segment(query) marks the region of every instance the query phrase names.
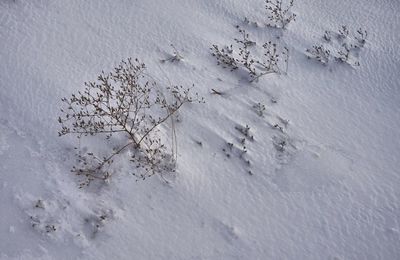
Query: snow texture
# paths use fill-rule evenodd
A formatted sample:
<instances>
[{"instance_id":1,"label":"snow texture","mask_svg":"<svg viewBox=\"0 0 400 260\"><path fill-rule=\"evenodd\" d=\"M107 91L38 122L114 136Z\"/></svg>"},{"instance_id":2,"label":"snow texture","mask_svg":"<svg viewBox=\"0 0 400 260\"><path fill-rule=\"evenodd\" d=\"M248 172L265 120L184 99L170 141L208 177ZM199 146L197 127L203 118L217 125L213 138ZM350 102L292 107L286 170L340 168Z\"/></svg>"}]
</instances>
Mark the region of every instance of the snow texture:
<instances>
[{"instance_id":1,"label":"snow texture","mask_svg":"<svg viewBox=\"0 0 400 260\"><path fill-rule=\"evenodd\" d=\"M393 0L296 1L292 11L298 15L285 31L267 27L263 0L119 0L0 0L0 259L400 259L400 75L400 33L400 2ZM59 138L57 120L62 98L83 89L83 82L94 80L102 70L109 71L127 57L139 58L147 64L149 72L163 87L171 83L188 86L195 84L194 90L207 99L205 104L188 104L180 113L176 128L178 140L177 172L138 181L130 174L132 165L121 160L116 166L116 171L109 184L79 189L77 177L69 171L75 162L76 137L71 136ZM223 45L232 43L237 34L234 25L240 25L250 33L258 46L271 39L288 47L290 52L288 75L267 75L251 85L238 75L221 68L210 54L212 44ZM353 58L359 59L360 67L334 62L324 66L306 56L306 48L323 43L324 31L337 31L341 25L347 25L352 33L360 27L368 31L367 43ZM243 134L239 130L248 124L253 140L245 140L247 153L241 156ZM178 62L159 62L173 54L170 44L175 46L184 59ZM81 146L91 148L99 141L89 139ZM255 107L258 102L266 106L262 116ZM168 123L161 130L167 137L172 127ZM211 88L220 91L222 95L211 94ZM243 23L246 16L251 24Z\"/></svg>"}]
</instances>

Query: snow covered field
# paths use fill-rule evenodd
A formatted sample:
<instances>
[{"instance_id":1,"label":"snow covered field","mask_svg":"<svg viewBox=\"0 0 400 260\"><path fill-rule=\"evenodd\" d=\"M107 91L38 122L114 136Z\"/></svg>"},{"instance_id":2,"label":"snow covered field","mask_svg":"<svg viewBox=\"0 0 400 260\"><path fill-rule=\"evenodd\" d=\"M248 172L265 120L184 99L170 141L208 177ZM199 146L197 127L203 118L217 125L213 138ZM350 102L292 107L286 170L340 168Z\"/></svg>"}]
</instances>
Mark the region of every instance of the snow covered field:
<instances>
[{"instance_id":1,"label":"snow covered field","mask_svg":"<svg viewBox=\"0 0 400 260\"><path fill-rule=\"evenodd\" d=\"M284 32L267 26L263 0L0 0L0 259L400 259L400 50L400 2L396 0L296 0L292 11L298 15ZM130 175L132 164L122 162L114 165L116 172L109 183L100 188L91 187L79 189L77 177L69 171L74 164L76 140L74 136L58 137L61 98L83 89L83 82L94 80L102 70L109 71L127 57L140 58L162 87L169 83L191 86L205 98L206 104L188 104L180 111L176 129L178 140L178 157L176 173L156 176L140 182ZM222 69L210 53L210 46L230 44L238 35L234 25L242 25L259 45L271 39L288 48L290 55L287 75L269 74L250 84L237 73ZM326 30L337 31L341 25L347 25L352 33L361 27L369 32L366 43L359 53L360 67L334 62L324 66L306 56L306 49L324 42L322 36ZM255 139L247 145L249 166L233 151L228 157L227 142L239 147L241 133L234 128L247 126ZM172 43L185 59L175 63L159 61L172 55ZM265 106L263 117L259 116L254 106L259 103ZM91 149L100 139L87 140L86 145ZM168 136L172 125L167 124L160 130ZM245 17L258 25L243 23ZM278 149L281 141L285 141L285 149ZM224 94L212 95L212 88Z\"/></svg>"}]
</instances>

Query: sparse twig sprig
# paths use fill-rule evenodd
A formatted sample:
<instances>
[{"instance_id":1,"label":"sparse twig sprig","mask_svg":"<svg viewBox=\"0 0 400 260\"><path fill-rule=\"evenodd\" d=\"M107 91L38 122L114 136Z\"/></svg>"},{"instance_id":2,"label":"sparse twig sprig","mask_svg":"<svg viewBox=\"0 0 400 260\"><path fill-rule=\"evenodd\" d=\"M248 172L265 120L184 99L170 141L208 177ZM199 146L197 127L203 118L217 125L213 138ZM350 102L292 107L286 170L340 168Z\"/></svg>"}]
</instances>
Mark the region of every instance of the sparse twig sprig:
<instances>
[{"instance_id":1,"label":"sparse twig sprig","mask_svg":"<svg viewBox=\"0 0 400 260\"><path fill-rule=\"evenodd\" d=\"M239 39L235 38L236 45L237 49L232 45L224 48L219 48L216 44L211 48L212 52L212 56L216 57L217 61L217 65L220 65L224 68L228 68L232 71L236 70L240 68L247 72L249 77L249 82L258 81L259 78L265 75L273 73L278 74L286 73L288 68L289 51L287 47L279 48L277 44L270 41L262 45L263 55L260 59L254 57L254 53L256 50L256 42L251 40L248 33L243 29L238 26L235 26L242 37Z\"/></svg>"},{"instance_id":2,"label":"sparse twig sprig","mask_svg":"<svg viewBox=\"0 0 400 260\"><path fill-rule=\"evenodd\" d=\"M358 43L359 45L359 47L363 47L365 45L366 41L368 35L366 30L364 30L361 28L360 27L357 31L357 33L355 37L354 37Z\"/></svg>"},{"instance_id":3,"label":"sparse twig sprig","mask_svg":"<svg viewBox=\"0 0 400 260\"><path fill-rule=\"evenodd\" d=\"M129 149L131 154L131 159L140 170L134 173L144 179L160 171L162 163L166 157L165 146L157 133L158 127L169 119L181 108L183 104L195 101L204 102L197 94L191 96L190 89L179 86L173 86L166 88L171 97L169 101L157 86L156 82L148 80L145 73L146 64L130 59L123 61L110 73L101 73L98 77L97 81L85 83L85 89L77 94L72 94L70 98L62 98L64 106L61 110L62 115L57 119L61 125L60 136L73 134L80 138L84 136L104 135L105 139L110 139L115 133L126 137L126 143L112 150L109 156L100 158L91 153L82 154L79 152L78 165L73 167L72 171L79 175L86 177L81 186L89 185L92 180L98 179L103 181L108 180L111 174L108 168L114 162L114 157Z\"/></svg>"},{"instance_id":4,"label":"sparse twig sprig","mask_svg":"<svg viewBox=\"0 0 400 260\"><path fill-rule=\"evenodd\" d=\"M338 36L337 34L338 39L342 39L342 40L348 37L349 33L349 31L346 25L342 25L339 29L338 32Z\"/></svg>"},{"instance_id":5,"label":"sparse twig sprig","mask_svg":"<svg viewBox=\"0 0 400 260\"><path fill-rule=\"evenodd\" d=\"M252 141L254 140L254 136L250 133L250 128L247 124L245 127L238 125L240 126L235 126L235 129L238 131L247 138Z\"/></svg>"},{"instance_id":6,"label":"sparse twig sprig","mask_svg":"<svg viewBox=\"0 0 400 260\"><path fill-rule=\"evenodd\" d=\"M322 45L314 45L311 49L307 49L306 51L307 53L307 57L315 59L324 65L327 65L329 61L330 57L330 51L327 49Z\"/></svg>"},{"instance_id":7,"label":"sparse twig sprig","mask_svg":"<svg viewBox=\"0 0 400 260\"><path fill-rule=\"evenodd\" d=\"M266 110L266 109L265 105L259 102L260 103L255 104L253 107L258 116L263 117L264 117L264 113Z\"/></svg>"},{"instance_id":8,"label":"sparse twig sprig","mask_svg":"<svg viewBox=\"0 0 400 260\"><path fill-rule=\"evenodd\" d=\"M226 142L225 146L222 150L228 159L233 158L233 155L234 156L239 159L243 162L247 172L251 175L253 175L253 172L251 170L251 160L248 154L248 147L247 147L250 143L254 141L254 137L250 132L250 128L248 125L244 126L240 125L236 125L235 129L240 132L242 136L235 138L236 142Z\"/></svg>"},{"instance_id":9,"label":"sparse twig sprig","mask_svg":"<svg viewBox=\"0 0 400 260\"><path fill-rule=\"evenodd\" d=\"M240 39L234 38L235 42L242 46L243 49L247 49L248 47L256 45L256 42L251 40L250 41L249 34L243 29L239 27L241 26L236 26L236 29L237 27L239 33L241 34L242 38Z\"/></svg>"},{"instance_id":10,"label":"sparse twig sprig","mask_svg":"<svg viewBox=\"0 0 400 260\"><path fill-rule=\"evenodd\" d=\"M235 60L242 65L242 67L246 69L249 74L250 78L254 78L258 75L257 70L258 69L254 66L255 60L251 58L251 54L249 48L251 46L257 45L255 44L257 43L249 39L249 34L243 29L242 29L238 26L235 27L239 30L237 31L242 35L242 39L238 39L236 38L234 39L235 41L238 45L238 53L239 57Z\"/></svg>"},{"instance_id":11,"label":"sparse twig sprig","mask_svg":"<svg viewBox=\"0 0 400 260\"><path fill-rule=\"evenodd\" d=\"M357 61L352 61L351 56L351 49L346 45L348 44L343 44L341 49L339 50L338 51L336 56L335 57L336 61L349 64L349 65L358 66L361 64Z\"/></svg>"},{"instance_id":12,"label":"sparse twig sprig","mask_svg":"<svg viewBox=\"0 0 400 260\"><path fill-rule=\"evenodd\" d=\"M347 47L347 45L343 45L341 49L337 52L337 56L335 57L337 61L342 62L348 62L350 55L350 48Z\"/></svg>"},{"instance_id":13,"label":"sparse twig sprig","mask_svg":"<svg viewBox=\"0 0 400 260\"><path fill-rule=\"evenodd\" d=\"M235 58L233 56L233 52L232 45L221 48L216 45L213 45L211 49L212 53L212 57L213 55L217 60L217 65L221 65L223 68L227 68L231 71L233 71L239 68Z\"/></svg>"},{"instance_id":14,"label":"sparse twig sprig","mask_svg":"<svg viewBox=\"0 0 400 260\"><path fill-rule=\"evenodd\" d=\"M331 42L332 36L331 32L329 31L325 31L324 34L323 39L327 42Z\"/></svg>"},{"instance_id":15,"label":"sparse twig sprig","mask_svg":"<svg viewBox=\"0 0 400 260\"><path fill-rule=\"evenodd\" d=\"M325 31L323 38L326 42L326 45L330 48L327 48L323 45L315 45L310 49L306 50L308 58L312 58L317 60L326 66L330 60L331 55L332 56L332 60L341 63L345 63L352 66L361 66L357 58L359 54L360 49L365 46L367 35L367 31L360 28L353 34L352 32L352 37L349 37L350 33L349 29L346 25L342 25L339 29L337 33L330 31ZM332 35L336 35L336 37L331 37Z\"/></svg>"},{"instance_id":16,"label":"sparse twig sprig","mask_svg":"<svg viewBox=\"0 0 400 260\"><path fill-rule=\"evenodd\" d=\"M270 41L263 44L264 54L264 59L260 60L256 60L256 64L259 68L258 75L254 75L251 81L257 81L261 77L265 75L273 73L280 74L286 74L288 70L289 49L284 46L282 51L278 51L277 44ZM281 69L283 65L285 69Z\"/></svg>"},{"instance_id":17,"label":"sparse twig sprig","mask_svg":"<svg viewBox=\"0 0 400 260\"><path fill-rule=\"evenodd\" d=\"M286 29L287 26L290 22L295 20L296 16L297 15L293 13L292 14L291 9L294 5L294 0L290 0L288 4L284 6L283 0L265 0L265 10L266 8L268 14L267 15L268 21L267 25L270 26L282 29Z\"/></svg>"}]
</instances>

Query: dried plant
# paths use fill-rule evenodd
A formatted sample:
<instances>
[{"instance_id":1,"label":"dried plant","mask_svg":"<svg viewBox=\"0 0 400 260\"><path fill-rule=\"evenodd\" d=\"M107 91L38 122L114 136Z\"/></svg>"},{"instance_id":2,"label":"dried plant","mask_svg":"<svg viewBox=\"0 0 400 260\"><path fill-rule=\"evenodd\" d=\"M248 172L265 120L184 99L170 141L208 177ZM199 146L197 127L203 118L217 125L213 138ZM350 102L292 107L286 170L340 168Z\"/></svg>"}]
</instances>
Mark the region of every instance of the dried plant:
<instances>
[{"instance_id":1,"label":"dried plant","mask_svg":"<svg viewBox=\"0 0 400 260\"><path fill-rule=\"evenodd\" d=\"M243 162L245 167L248 174L253 175L253 173L251 170L251 161L248 155L248 151L247 146L251 144L249 143L254 141L254 137L250 132L250 128L248 125L244 126L240 125L238 125L234 127L239 133L240 131L241 136L237 137L235 142L226 142L226 143L225 147L221 149L225 155L228 159L233 158L238 158Z\"/></svg>"},{"instance_id":2,"label":"dried plant","mask_svg":"<svg viewBox=\"0 0 400 260\"><path fill-rule=\"evenodd\" d=\"M212 56L216 57L217 61L217 65L221 65L223 68L227 68L231 71L233 71L239 68L239 66L236 60L233 56L233 49L232 45L223 47L224 48L220 48L216 45L213 45L211 49L212 52Z\"/></svg>"},{"instance_id":3,"label":"dried plant","mask_svg":"<svg viewBox=\"0 0 400 260\"><path fill-rule=\"evenodd\" d=\"M279 74L287 72L289 53L287 48L283 46L283 50L279 51L277 44L270 41L262 45L263 53L263 58L255 58L252 49L257 45L255 41L250 40L249 35L245 30L237 26L238 31L242 37L240 39L234 38L237 48L234 49L233 45L221 48L215 45L211 48L212 54L217 60L217 65L221 65L223 68L227 68L233 71L241 68L247 72L249 77L250 82L256 81L262 76L273 73Z\"/></svg>"},{"instance_id":4,"label":"dried plant","mask_svg":"<svg viewBox=\"0 0 400 260\"><path fill-rule=\"evenodd\" d=\"M306 50L308 58L313 58L325 65L327 65L331 59L334 61L342 63L346 63L352 66L359 66L360 64L356 58L358 56L360 48L364 47L367 37L367 31L360 28L356 32L352 38L349 30L347 26L342 25L336 33L331 31L325 31L323 38L330 46L330 49L323 45L315 45L310 49ZM333 38L332 35L336 35L336 38Z\"/></svg>"},{"instance_id":5,"label":"dried plant","mask_svg":"<svg viewBox=\"0 0 400 260\"><path fill-rule=\"evenodd\" d=\"M244 126L235 126L235 129L238 131L247 138L252 141L254 140L254 136L250 133L250 128L247 124L244 128Z\"/></svg>"},{"instance_id":6,"label":"dried plant","mask_svg":"<svg viewBox=\"0 0 400 260\"><path fill-rule=\"evenodd\" d=\"M290 0L288 4L286 6L283 2L283 0L265 0L266 5L265 6L266 11L267 9L268 15L268 21L267 25L270 26L278 28L285 29L290 22L295 20L296 16L296 14L292 13L291 10L294 4L294 0Z\"/></svg>"},{"instance_id":7,"label":"dried plant","mask_svg":"<svg viewBox=\"0 0 400 260\"><path fill-rule=\"evenodd\" d=\"M331 42L332 36L330 31L325 31L323 38L326 42Z\"/></svg>"},{"instance_id":8,"label":"dried plant","mask_svg":"<svg viewBox=\"0 0 400 260\"><path fill-rule=\"evenodd\" d=\"M260 103L255 104L253 107L258 116L263 117L264 117L264 112L265 114L266 109L265 105L259 102Z\"/></svg>"},{"instance_id":9,"label":"dried plant","mask_svg":"<svg viewBox=\"0 0 400 260\"><path fill-rule=\"evenodd\" d=\"M357 60L352 59L351 54L351 48L349 48L347 44L343 44L341 49L339 50L338 51L336 57L335 55L335 60L339 62L346 63L350 65L357 66L361 65L360 64Z\"/></svg>"},{"instance_id":10,"label":"dried plant","mask_svg":"<svg viewBox=\"0 0 400 260\"><path fill-rule=\"evenodd\" d=\"M311 49L307 49L306 52L308 53L306 57L315 59L324 65L327 65L329 61L330 57L330 51L327 49L322 45L314 45Z\"/></svg>"},{"instance_id":11,"label":"dried plant","mask_svg":"<svg viewBox=\"0 0 400 260\"><path fill-rule=\"evenodd\" d=\"M126 150L130 150L130 160L136 165L136 170L133 174L143 179L163 170L167 167L165 160L168 156L165 145L158 134L158 127L169 119L181 108L183 104L195 101L203 102L196 93L194 96L190 95L190 89L179 86L166 87L172 101L168 102L166 97L157 86L156 82L149 80L149 76L145 72L145 64L136 60L128 59L127 61L123 61L110 73L101 73L98 77L97 81L85 83L85 89L70 97L62 99L64 106L61 110L62 115L57 119L61 125L60 136L73 134L80 138L84 136L104 135L105 139L109 139L116 134L122 135L127 138L125 144L112 150L108 157L99 157L92 153L79 153L78 157L79 165L73 167L72 172L85 177L81 187L89 184L92 180L99 179L104 181L109 179L111 175L109 167L113 162L115 156Z\"/></svg>"},{"instance_id":12,"label":"dried plant","mask_svg":"<svg viewBox=\"0 0 400 260\"><path fill-rule=\"evenodd\" d=\"M357 31L357 33L355 37L354 37L358 43L360 45L357 47L363 47L365 45L366 41L368 35L366 30L364 30L361 28L360 27Z\"/></svg>"},{"instance_id":13,"label":"dried plant","mask_svg":"<svg viewBox=\"0 0 400 260\"><path fill-rule=\"evenodd\" d=\"M348 45L344 45L342 46L343 48L339 50L336 57L335 58L337 61L342 62L348 62L350 58L350 49L346 46Z\"/></svg>"},{"instance_id":14,"label":"dried plant","mask_svg":"<svg viewBox=\"0 0 400 260\"><path fill-rule=\"evenodd\" d=\"M340 39L344 39L348 37L349 33L349 31L346 25L343 25L339 28L337 36L339 40Z\"/></svg>"}]
</instances>

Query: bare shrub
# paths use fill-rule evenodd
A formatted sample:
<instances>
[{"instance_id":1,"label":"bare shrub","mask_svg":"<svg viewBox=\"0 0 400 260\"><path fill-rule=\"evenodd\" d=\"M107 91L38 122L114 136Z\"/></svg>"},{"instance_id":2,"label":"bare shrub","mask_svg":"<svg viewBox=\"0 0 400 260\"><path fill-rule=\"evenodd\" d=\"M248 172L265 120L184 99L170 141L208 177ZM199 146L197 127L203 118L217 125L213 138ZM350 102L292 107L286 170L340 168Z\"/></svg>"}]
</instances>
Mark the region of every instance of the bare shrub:
<instances>
[{"instance_id":1,"label":"bare shrub","mask_svg":"<svg viewBox=\"0 0 400 260\"><path fill-rule=\"evenodd\" d=\"M359 47L363 47L365 45L368 34L366 30L364 30L361 28L360 27L357 31L357 33L354 37L357 41L359 45L357 46Z\"/></svg>"},{"instance_id":2,"label":"bare shrub","mask_svg":"<svg viewBox=\"0 0 400 260\"><path fill-rule=\"evenodd\" d=\"M327 65L329 61L330 57L330 51L327 49L322 45L314 45L311 49L307 49L306 51L307 53L307 57L315 59L324 65Z\"/></svg>"},{"instance_id":3,"label":"bare shrub","mask_svg":"<svg viewBox=\"0 0 400 260\"><path fill-rule=\"evenodd\" d=\"M268 14L267 15L268 21L267 25L273 27L284 29L286 29L287 26L290 22L295 20L296 16L296 14L292 13L291 10L294 4L294 0L290 0L289 3L285 5L283 0L265 0L265 10L266 8Z\"/></svg>"},{"instance_id":4,"label":"bare shrub","mask_svg":"<svg viewBox=\"0 0 400 260\"><path fill-rule=\"evenodd\" d=\"M168 156L165 145L158 133L158 127L174 115L186 103L190 103L195 101L204 102L197 95L190 95L190 89L179 86L166 87L171 97L170 103L157 85L145 72L146 68L144 63L130 59L123 61L110 73L101 73L95 82L86 82L84 90L62 100L64 106L61 110L62 115L57 119L61 125L60 136L74 134L79 138L86 136L104 135L105 139L109 139L114 135L119 134L126 138L125 144L112 150L108 156L100 157L91 152L79 153L78 158L79 164L71 170L77 174L84 177L81 187L88 185L95 179L106 181L111 177L110 165L114 162L114 157L129 149L130 153L130 160L136 167L134 175L144 179L168 168L165 162Z\"/></svg>"},{"instance_id":5,"label":"bare shrub","mask_svg":"<svg viewBox=\"0 0 400 260\"><path fill-rule=\"evenodd\" d=\"M262 76L273 73L279 74L287 72L289 53L287 48L285 46L279 51L277 44L270 41L263 44L262 47L263 55L259 58L254 55L256 43L255 41L250 40L249 35L245 30L237 26L238 31L242 37L239 39L235 38L234 40L236 43L235 47L232 45L224 47L218 47L216 44L211 47L212 54L217 60L217 64L232 71L241 68L247 72L249 77L250 82L256 81Z\"/></svg>"},{"instance_id":6,"label":"bare shrub","mask_svg":"<svg viewBox=\"0 0 400 260\"><path fill-rule=\"evenodd\" d=\"M367 31L360 28L355 33L351 33L346 25L341 25L337 32L329 31L325 31L324 35L322 38L326 43L326 45L319 44L315 45L310 49L306 50L308 59L309 57L318 61L324 65L327 65L331 60L335 61L339 63L344 63L353 66L359 66L360 64L357 59L359 55L360 49L365 45L367 37ZM332 37L335 35L337 37Z\"/></svg>"},{"instance_id":7,"label":"bare shrub","mask_svg":"<svg viewBox=\"0 0 400 260\"><path fill-rule=\"evenodd\" d=\"M338 31L337 37L339 38L337 39L346 39L349 35L349 30L346 25L341 25Z\"/></svg>"},{"instance_id":8,"label":"bare shrub","mask_svg":"<svg viewBox=\"0 0 400 260\"><path fill-rule=\"evenodd\" d=\"M254 109L258 116L263 117L264 117L264 112L265 114L266 109L265 105L259 102L260 103L258 103L253 106L253 110Z\"/></svg>"}]
</instances>

